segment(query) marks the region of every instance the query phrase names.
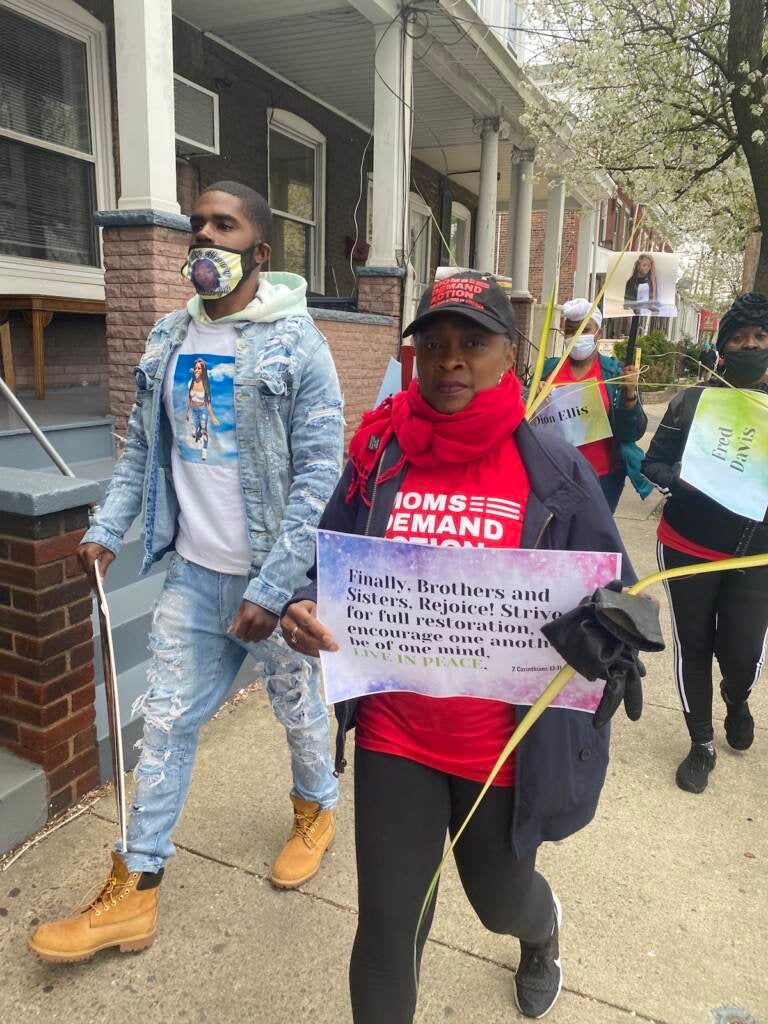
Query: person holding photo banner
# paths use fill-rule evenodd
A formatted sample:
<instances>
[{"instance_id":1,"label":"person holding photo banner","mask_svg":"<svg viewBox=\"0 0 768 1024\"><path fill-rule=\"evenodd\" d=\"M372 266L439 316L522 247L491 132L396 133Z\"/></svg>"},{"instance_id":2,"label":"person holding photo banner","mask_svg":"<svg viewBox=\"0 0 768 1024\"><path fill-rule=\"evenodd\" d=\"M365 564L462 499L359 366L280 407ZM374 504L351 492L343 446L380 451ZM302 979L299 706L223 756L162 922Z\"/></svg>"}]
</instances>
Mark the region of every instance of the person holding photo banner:
<instances>
[{"instance_id":1,"label":"person holding photo banner","mask_svg":"<svg viewBox=\"0 0 768 1024\"><path fill-rule=\"evenodd\" d=\"M351 444L349 463L320 523L322 529L429 545L622 552L622 580L630 583L635 577L594 474L576 449L559 438L541 437L525 420L521 386L515 375L514 315L503 292L490 276L467 272L436 282L421 299L416 318L404 335L414 335L418 380L365 416ZM416 936L421 905L443 852L446 833L455 834L525 710L502 701L462 697L433 698L406 692L385 692L337 704L336 771L344 771L346 732L356 727L355 792L359 920L349 971L354 1024L411 1024L417 999L414 951L418 966L431 921L433 904ZM545 878L535 870L537 849L543 841L558 841L587 825L594 815L608 765L609 719L623 699L630 717L638 718L641 706L640 667L630 658L632 667L614 694L608 685L595 715L563 709L546 710L513 758L505 764L456 847L455 856L465 892L485 927L520 940L520 962L515 978L515 1000L525 1017L541 1018L555 1005L562 983L559 943L560 906ZM303 655L336 650L335 640L317 618L315 582L297 592L283 614L282 626L287 642Z\"/></svg>"},{"instance_id":2,"label":"person holding photo banner","mask_svg":"<svg viewBox=\"0 0 768 1024\"><path fill-rule=\"evenodd\" d=\"M612 437L590 442L580 447L581 452L596 472L604 495L612 513L616 509L628 476L640 495L645 498L652 489L639 471L642 453L636 443L644 434L647 427L647 418L640 402L638 386L638 367L622 367L617 359L599 354L597 347L602 323L602 313L595 308L588 325L573 347L568 359L556 377L557 385L591 381L596 382L612 428ZM565 303L562 308L565 342L572 338L592 305L586 298L576 298ZM544 363L543 378L548 378L557 365L558 359L552 356Z\"/></svg>"},{"instance_id":3,"label":"person holding photo banner","mask_svg":"<svg viewBox=\"0 0 768 1024\"><path fill-rule=\"evenodd\" d=\"M713 660L716 656L723 678L719 688L726 708L725 729L727 742L733 750L745 751L753 744L754 724L747 700L764 664L766 635L768 628L768 568L753 568L669 581L667 589L673 623L676 683L691 742L690 751L677 770L676 779L678 787L691 793L703 793L716 763L713 722ZM658 529L658 563L663 570L703 561L768 552L768 522L751 519L737 514L681 478L681 463L702 396L708 388L727 389L718 378L704 386L687 388L672 400L649 448L641 470L668 497ZM724 379L736 388L768 393L768 296L750 292L736 300L721 321L717 342L718 353L724 358ZM734 471L732 487L751 487Z\"/></svg>"}]
</instances>

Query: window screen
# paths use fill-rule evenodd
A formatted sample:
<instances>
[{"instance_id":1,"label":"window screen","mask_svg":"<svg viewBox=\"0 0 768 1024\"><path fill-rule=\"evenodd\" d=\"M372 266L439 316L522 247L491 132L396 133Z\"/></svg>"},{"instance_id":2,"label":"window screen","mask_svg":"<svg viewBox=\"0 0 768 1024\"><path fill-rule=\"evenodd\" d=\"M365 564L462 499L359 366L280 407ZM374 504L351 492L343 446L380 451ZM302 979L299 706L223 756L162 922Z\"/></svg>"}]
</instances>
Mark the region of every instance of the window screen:
<instances>
[{"instance_id":1,"label":"window screen","mask_svg":"<svg viewBox=\"0 0 768 1024\"><path fill-rule=\"evenodd\" d=\"M0 127L88 154L92 153L86 53L85 44L8 10L0 6Z\"/></svg>"},{"instance_id":2,"label":"window screen","mask_svg":"<svg viewBox=\"0 0 768 1024\"><path fill-rule=\"evenodd\" d=\"M303 219L311 221L315 221L315 150L279 132L272 130L269 137L270 203L273 208Z\"/></svg>"},{"instance_id":3,"label":"window screen","mask_svg":"<svg viewBox=\"0 0 768 1024\"><path fill-rule=\"evenodd\" d=\"M0 179L5 184L0 192L0 252L21 257L95 266L99 264L97 240L92 214L96 204L93 163L0 137Z\"/></svg>"},{"instance_id":4,"label":"window screen","mask_svg":"<svg viewBox=\"0 0 768 1024\"><path fill-rule=\"evenodd\" d=\"M99 266L98 238L92 215L97 206L90 112L86 44L0 6L0 182L0 253L12 256L90 266Z\"/></svg>"}]
</instances>

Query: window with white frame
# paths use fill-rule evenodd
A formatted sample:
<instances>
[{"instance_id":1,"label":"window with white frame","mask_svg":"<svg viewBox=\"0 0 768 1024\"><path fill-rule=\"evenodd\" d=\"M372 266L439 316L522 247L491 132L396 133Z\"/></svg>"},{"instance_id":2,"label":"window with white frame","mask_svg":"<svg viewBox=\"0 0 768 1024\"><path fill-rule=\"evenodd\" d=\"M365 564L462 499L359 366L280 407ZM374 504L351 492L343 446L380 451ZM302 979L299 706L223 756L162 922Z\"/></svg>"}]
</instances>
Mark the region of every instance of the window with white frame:
<instances>
[{"instance_id":1,"label":"window with white frame","mask_svg":"<svg viewBox=\"0 0 768 1024\"><path fill-rule=\"evenodd\" d=\"M615 212L614 219L613 249L618 250L623 247L624 231L624 204L616 198L614 208Z\"/></svg>"},{"instance_id":2,"label":"window with white frame","mask_svg":"<svg viewBox=\"0 0 768 1024\"><path fill-rule=\"evenodd\" d=\"M451 264L468 269L470 261L471 211L465 206L458 202L453 202L451 209L450 244L450 256Z\"/></svg>"},{"instance_id":3,"label":"window with white frame","mask_svg":"<svg viewBox=\"0 0 768 1024\"><path fill-rule=\"evenodd\" d=\"M409 270L406 287L405 308L409 313L410 319L414 317L419 298L431 284L431 248L432 236L431 232L432 210L417 193L409 193L409 213L408 256Z\"/></svg>"},{"instance_id":4,"label":"window with white frame","mask_svg":"<svg viewBox=\"0 0 768 1024\"><path fill-rule=\"evenodd\" d=\"M603 200L600 202L599 215L599 231L598 244L602 246L607 245L607 234L608 214L609 200Z\"/></svg>"},{"instance_id":5,"label":"window with white frame","mask_svg":"<svg viewBox=\"0 0 768 1024\"><path fill-rule=\"evenodd\" d=\"M368 171L367 178L366 207L366 240L369 246L373 241L373 174Z\"/></svg>"},{"instance_id":6,"label":"window with white frame","mask_svg":"<svg viewBox=\"0 0 768 1024\"><path fill-rule=\"evenodd\" d=\"M114 205L106 68L106 28L71 0L59 0L55 7L41 0L1 0L0 5L0 181L0 270L8 270L14 290L52 290L51 281L80 283L86 290L89 282L103 289L99 237L93 214L97 208Z\"/></svg>"},{"instance_id":7,"label":"window with white frame","mask_svg":"<svg viewBox=\"0 0 768 1024\"><path fill-rule=\"evenodd\" d=\"M311 291L324 292L325 152L325 137L308 122L287 111L274 109L269 112L269 201L274 219L271 268L296 273L306 278Z\"/></svg>"}]
</instances>

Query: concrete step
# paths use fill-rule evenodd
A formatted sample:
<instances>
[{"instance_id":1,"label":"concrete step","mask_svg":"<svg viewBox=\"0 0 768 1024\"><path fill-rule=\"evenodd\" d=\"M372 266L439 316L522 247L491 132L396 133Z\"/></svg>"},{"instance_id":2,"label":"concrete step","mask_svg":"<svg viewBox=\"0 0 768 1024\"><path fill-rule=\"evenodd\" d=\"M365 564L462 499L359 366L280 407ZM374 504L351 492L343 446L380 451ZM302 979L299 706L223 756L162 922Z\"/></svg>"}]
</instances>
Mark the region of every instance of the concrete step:
<instances>
[{"instance_id":1,"label":"concrete step","mask_svg":"<svg viewBox=\"0 0 768 1024\"><path fill-rule=\"evenodd\" d=\"M45 824L47 817L47 787L45 775L41 767L17 756L0 746L0 856L32 835Z\"/></svg>"},{"instance_id":2,"label":"concrete step","mask_svg":"<svg viewBox=\"0 0 768 1024\"><path fill-rule=\"evenodd\" d=\"M135 583L139 580L144 556L143 522L136 520L125 536L124 543L117 558L110 567L106 579L106 587L108 594ZM147 576L161 575L165 573L170 556L166 556L161 561L154 563Z\"/></svg>"},{"instance_id":3,"label":"concrete step","mask_svg":"<svg viewBox=\"0 0 768 1024\"><path fill-rule=\"evenodd\" d=\"M143 661L147 656L147 639L151 622L152 609L163 585L165 573L157 573L108 593L108 599L115 656L118 672L122 673ZM93 619L97 667L97 682L101 680L101 652L98 620L94 606Z\"/></svg>"},{"instance_id":4,"label":"concrete step","mask_svg":"<svg viewBox=\"0 0 768 1024\"><path fill-rule=\"evenodd\" d=\"M82 464L114 458L115 448L113 433L113 421L111 416L71 423L46 425L43 429L45 436L68 464ZM37 440L26 427L0 430L0 465L18 468L35 469L52 467L51 460Z\"/></svg>"},{"instance_id":5,"label":"concrete step","mask_svg":"<svg viewBox=\"0 0 768 1024\"><path fill-rule=\"evenodd\" d=\"M100 459L78 462L72 462L68 464L77 478L98 482L100 489L98 503L103 504L106 494L107 487L111 478L115 463L114 457L105 457ZM40 468L44 473L59 474L58 468L49 461L48 465ZM3 456L0 448L0 458Z\"/></svg>"}]
</instances>

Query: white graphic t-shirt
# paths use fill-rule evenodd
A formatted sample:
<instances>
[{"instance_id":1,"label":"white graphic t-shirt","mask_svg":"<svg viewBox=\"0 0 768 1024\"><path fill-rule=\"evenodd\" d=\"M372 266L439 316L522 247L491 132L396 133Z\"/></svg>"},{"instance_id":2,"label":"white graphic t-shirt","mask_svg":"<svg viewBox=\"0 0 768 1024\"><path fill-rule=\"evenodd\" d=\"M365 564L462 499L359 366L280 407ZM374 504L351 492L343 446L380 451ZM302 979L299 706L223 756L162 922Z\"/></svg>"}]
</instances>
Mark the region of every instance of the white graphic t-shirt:
<instances>
[{"instance_id":1,"label":"white graphic t-shirt","mask_svg":"<svg viewBox=\"0 0 768 1024\"><path fill-rule=\"evenodd\" d=\"M218 572L245 576L250 569L251 557L244 501L241 488L234 408L234 386L236 331L232 324L210 325L191 320L185 340L171 359L165 378L163 397L165 409L173 428L172 471L174 487L180 506L176 550L187 560Z\"/></svg>"}]
</instances>

